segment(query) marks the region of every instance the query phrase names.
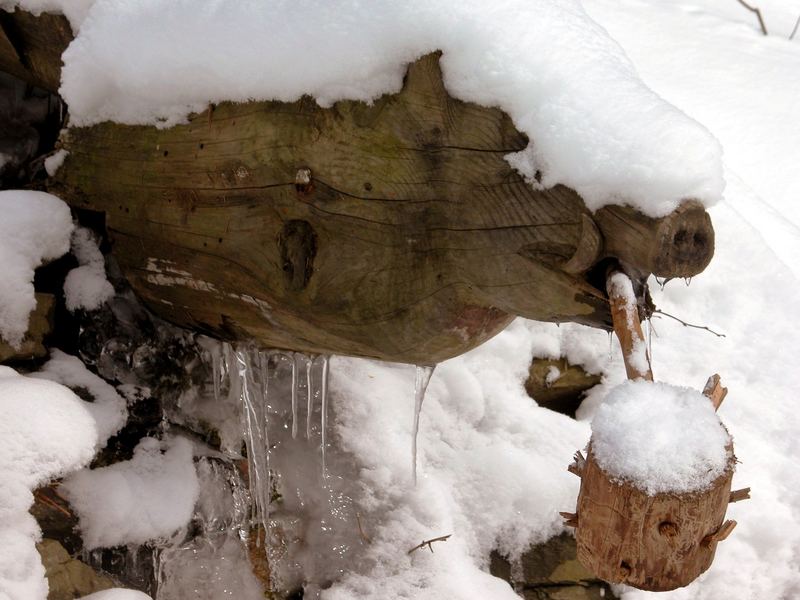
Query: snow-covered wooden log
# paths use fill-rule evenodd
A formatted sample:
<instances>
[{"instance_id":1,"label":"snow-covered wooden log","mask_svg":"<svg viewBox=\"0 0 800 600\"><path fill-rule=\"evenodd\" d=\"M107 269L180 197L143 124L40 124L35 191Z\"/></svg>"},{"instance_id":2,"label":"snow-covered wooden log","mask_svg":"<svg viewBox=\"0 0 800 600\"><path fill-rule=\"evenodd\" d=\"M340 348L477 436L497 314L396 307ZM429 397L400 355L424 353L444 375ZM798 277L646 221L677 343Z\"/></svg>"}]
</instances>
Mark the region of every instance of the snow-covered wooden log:
<instances>
[{"instance_id":1,"label":"snow-covered wooden log","mask_svg":"<svg viewBox=\"0 0 800 600\"><path fill-rule=\"evenodd\" d=\"M109 123L69 129L60 144L69 154L48 187L75 207L104 212L115 256L135 290L153 311L170 321L226 339L252 338L261 345L319 353L351 354L404 362L431 363L462 353L501 331L516 315L544 321L575 321L610 329L611 318L599 262L612 257L639 275L690 276L702 271L713 255L714 237L710 219L701 205L688 198L674 213L655 219L624 206L607 206L592 214L575 191L564 186L538 189L515 171L503 157L528 146L529 140L503 111L453 99L444 87L437 53L410 64L401 93L384 95L372 104L345 100L323 109L310 97L294 102L224 103L190 117L188 123L165 129ZM41 22L41 35L54 24ZM8 18L24 23L17 11Z\"/></svg>"},{"instance_id":2,"label":"snow-covered wooden log","mask_svg":"<svg viewBox=\"0 0 800 600\"><path fill-rule=\"evenodd\" d=\"M582 479L576 513L562 513L566 526L576 528L578 558L586 568L608 582L625 584L649 591L665 591L688 585L711 566L717 545L729 536L737 522L725 519L728 504L749 498L749 488L730 492L736 462L731 438L714 413L727 392L720 384L719 375L709 378L702 395L689 389L653 383L640 378L613 390L592 423L593 433L586 458L578 451L568 470Z\"/></svg>"},{"instance_id":3,"label":"snow-covered wooden log","mask_svg":"<svg viewBox=\"0 0 800 600\"><path fill-rule=\"evenodd\" d=\"M684 493L670 492L651 494L628 482L621 482L600 467L590 446L584 468L580 471L581 487L574 523L580 562L600 578L612 583L622 583L650 591L666 591L687 585L709 568L713 560L717 544L729 535L736 521L725 521L727 506L730 501L734 461L732 454L727 469L708 488L700 492Z\"/></svg>"},{"instance_id":4,"label":"snow-covered wooden log","mask_svg":"<svg viewBox=\"0 0 800 600\"><path fill-rule=\"evenodd\" d=\"M598 221L569 187L535 190L502 158L529 143L502 111L451 99L444 87L436 53L410 66L402 92L381 98L371 106L346 100L324 109L308 98L294 103L223 104L193 116L188 124L164 130L108 124L70 129L61 144L70 153L50 188L77 207L105 212L116 256L136 291L156 312L171 321L230 339L249 337L266 346L367 356L403 362L432 363L467 351L497 333L517 315L545 321L578 321L603 328L611 325L605 292L591 284L589 272L614 246L605 242L626 234L633 222L648 251L624 254L640 272L670 276L703 270L713 253L713 230L706 211L691 201L663 219L641 219L632 208L606 207ZM705 232L694 253L674 252L675 238L658 237L661 230ZM662 265L651 258L669 256Z\"/></svg>"}]
</instances>

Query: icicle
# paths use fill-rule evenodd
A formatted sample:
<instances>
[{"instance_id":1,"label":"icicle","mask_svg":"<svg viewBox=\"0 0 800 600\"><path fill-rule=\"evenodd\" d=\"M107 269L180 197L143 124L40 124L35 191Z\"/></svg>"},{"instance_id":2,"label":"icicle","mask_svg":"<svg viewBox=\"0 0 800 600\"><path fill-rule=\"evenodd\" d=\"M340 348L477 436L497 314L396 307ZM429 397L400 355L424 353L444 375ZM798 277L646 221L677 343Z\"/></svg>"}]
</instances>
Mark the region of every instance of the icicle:
<instances>
[{"instance_id":1,"label":"icicle","mask_svg":"<svg viewBox=\"0 0 800 600\"><path fill-rule=\"evenodd\" d=\"M263 395L264 385L257 387L250 355L247 351L237 349L235 355L237 362L238 379L240 383L240 395L243 407L246 437L249 483L252 502L252 519L260 522L267 537L269 517L270 477L268 459L268 448L266 413L266 399ZM260 539L260 535L257 539L257 545Z\"/></svg>"},{"instance_id":2,"label":"icicle","mask_svg":"<svg viewBox=\"0 0 800 600\"><path fill-rule=\"evenodd\" d=\"M297 353L293 353L290 355L291 363L291 400L292 422L292 429L291 427L292 438L296 440L298 428L297 416L298 408L298 376Z\"/></svg>"},{"instance_id":3,"label":"icicle","mask_svg":"<svg viewBox=\"0 0 800 600\"><path fill-rule=\"evenodd\" d=\"M691 277L685 277L684 280L686 286L689 287L691 283L692 279Z\"/></svg>"},{"instance_id":4,"label":"icicle","mask_svg":"<svg viewBox=\"0 0 800 600\"><path fill-rule=\"evenodd\" d=\"M420 415L422 406L427 388L434 370L436 366L421 366L417 365L415 376L415 399L414 416L412 432L412 475L414 486L417 482L417 440L419 428Z\"/></svg>"},{"instance_id":5,"label":"icicle","mask_svg":"<svg viewBox=\"0 0 800 600\"><path fill-rule=\"evenodd\" d=\"M214 394L214 398L217 403L220 401L220 383L222 375L221 370L221 358L222 346L214 348L211 353L212 363L212 381Z\"/></svg>"},{"instance_id":6,"label":"icicle","mask_svg":"<svg viewBox=\"0 0 800 600\"><path fill-rule=\"evenodd\" d=\"M321 402L321 419L320 423L321 431L321 450L322 470L323 478L327 478L326 459L326 451L327 411L327 390L328 386L329 356L321 356L322 366L320 394Z\"/></svg>"},{"instance_id":7,"label":"icicle","mask_svg":"<svg viewBox=\"0 0 800 600\"><path fill-rule=\"evenodd\" d=\"M308 356L304 356L306 364L306 374L307 396L307 406L306 429L306 439L311 439L311 429L313 406L313 394L312 371L313 360Z\"/></svg>"},{"instance_id":8,"label":"icicle","mask_svg":"<svg viewBox=\"0 0 800 600\"><path fill-rule=\"evenodd\" d=\"M608 333L609 345L608 356L609 360L613 360L613 332L609 331Z\"/></svg>"}]
</instances>

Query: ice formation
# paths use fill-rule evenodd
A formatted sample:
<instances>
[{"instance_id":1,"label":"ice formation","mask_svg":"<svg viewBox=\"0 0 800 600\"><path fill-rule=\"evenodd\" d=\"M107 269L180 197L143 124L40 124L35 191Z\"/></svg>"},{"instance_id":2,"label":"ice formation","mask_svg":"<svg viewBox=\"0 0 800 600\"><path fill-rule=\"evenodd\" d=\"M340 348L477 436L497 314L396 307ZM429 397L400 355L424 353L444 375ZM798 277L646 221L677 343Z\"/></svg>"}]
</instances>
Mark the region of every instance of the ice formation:
<instances>
[{"instance_id":1,"label":"ice formation","mask_svg":"<svg viewBox=\"0 0 800 600\"><path fill-rule=\"evenodd\" d=\"M140 544L153 539L169 537L189 522L199 493L197 477L193 463L192 444L186 439L174 437L160 441L154 438L143 438L137 446L132 459L96 469L84 469L65 479L60 488L78 516L84 546L88 549L126 544Z\"/></svg>"},{"instance_id":2,"label":"ice formation","mask_svg":"<svg viewBox=\"0 0 800 600\"><path fill-rule=\"evenodd\" d=\"M417 365L415 372L414 399L414 411L412 435L412 453L411 457L412 463L412 479L415 486L417 483L417 448L420 418L426 391L434 371L435 366L421 366Z\"/></svg>"},{"instance_id":3,"label":"ice formation","mask_svg":"<svg viewBox=\"0 0 800 600\"><path fill-rule=\"evenodd\" d=\"M68 273L64 283L64 290L67 309L73 311L78 309L95 310L114 295L114 288L106 278L104 258L90 229L77 226L72 235L71 250L80 265Z\"/></svg>"},{"instance_id":4,"label":"ice formation","mask_svg":"<svg viewBox=\"0 0 800 600\"><path fill-rule=\"evenodd\" d=\"M32 490L55 477L62 476L86 464L93 457L96 440L95 423L82 401L68 389L56 383L24 377L7 367L0 367L0 540L0 597L12 599L45 600L48 588L40 558L34 545L42 535L38 525L28 510L33 502Z\"/></svg>"},{"instance_id":5,"label":"ice formation","mask_svg":"<svg viewBox=\"0 0 800 600\"><path fill-rule=\"evenodd\" d=\"M34 191L10 190L0 192L0 263L3 267L3 276L0 282L0 337L15 347L20 344L28 327L29 315L36 305L33 283L34 270L44 262L58 258L69 250L69 241L73 226L69 208L63 201L47 193Z\"/></svg>"},{"instance_id":6,"label":"ice formation","mask_svg":"<svg viewBox=\"0 0 800 600\"><path fill-rule=\"evenodd\" d=\"M579 0L509 0L500 4L473 0L416 0L409 2L377 0L366 9L360 2L307 0L292 3L220 0L198 9L193 0L102 0L75 8L69 2L21 0L20 5L31 10L61 7L80 28L76 38L64 54L61 93L69 107L73 126L108 121L168 125L181 122L190 111L203 111L210 102L262 99L293 101L308 93L325 106L342 99L369 101L400 89L406 64L425 54L441 49L446 88L457 98L504 109L533 142L524 152L509 156L509 161L532 181L537 171L543 185L565 184L579 191L592 210L608 203L627 202L654 216L665 215L686 197L712 204L719 199L723 187L719 145L707 130L649 90L619 46L585 12Z\"/></svg>"},{"instance_id":7,"label":"ice formation","mask_svg":"<svg viewBox=\"0 0 800 600\"><path fill-rule=\"evenodd\" d=\"M690 388L637 380L623 383L610 392L596 413L592 422L592 451L600 467L613 477L630 483L650 494L671 492L680 493L700 491L707 488L729 468L732 460L731 438L721 423L710 400L700 392Z\"/></svg>"}]
</instances>

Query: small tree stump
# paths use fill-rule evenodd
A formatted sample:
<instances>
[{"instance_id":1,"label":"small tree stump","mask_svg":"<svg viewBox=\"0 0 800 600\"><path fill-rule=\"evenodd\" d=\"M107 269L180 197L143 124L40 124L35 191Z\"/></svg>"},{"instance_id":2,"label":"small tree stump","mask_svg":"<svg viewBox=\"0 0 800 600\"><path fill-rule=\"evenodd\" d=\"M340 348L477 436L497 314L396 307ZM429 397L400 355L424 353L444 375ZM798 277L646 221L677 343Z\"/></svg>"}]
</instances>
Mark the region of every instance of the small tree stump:
<instances>
[{"instance_id":1,"label":"small tree stump","mask_svg":"<svg viewBox=\"0 0 800 600\"><path fill-rule=\"evenodd\" d=\"M648 591L666 591L687 585L709 568L713 560L717 544L729 534L736 522L725 520L726 509L731 497L731 485L735 461L733 454L725 473L716 480L708 490L687 494L661 493L652 496L628 483L615 482L595 461L590 447L585 464L579 474L582 479L578 501L576 533L578 558L584 566L602 579L612 583L622 583Z\"/></svg>"}]
</instances>

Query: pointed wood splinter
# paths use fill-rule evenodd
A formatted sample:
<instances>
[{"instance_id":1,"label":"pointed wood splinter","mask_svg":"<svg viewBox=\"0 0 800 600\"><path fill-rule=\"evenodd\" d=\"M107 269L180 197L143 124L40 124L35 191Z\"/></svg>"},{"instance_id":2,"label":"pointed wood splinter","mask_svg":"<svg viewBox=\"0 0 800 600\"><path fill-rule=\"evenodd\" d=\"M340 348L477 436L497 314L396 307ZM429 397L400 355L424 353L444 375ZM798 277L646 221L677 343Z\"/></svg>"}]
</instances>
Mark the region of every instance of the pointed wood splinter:
<instances>
[{"instance_id":1,"label":"pointed wood splinter","mask_svg":"<svg viewBox=\"0 0 800 600\"><path fill-rule=\"evenodd\" d=\"M571 527L576 528L578 527L578 517L577 513L563 512L558 513L565 519L563 525L567 527Z\"/></svg>"},{"instance_id":2,"label":"pointed wood splinter","mask_svg":"<svg viewBox=\"0 0 800 600\"><path fill-rule=\"evenodd\" d=\"M701 542L703 546L710 546L712 543L724 541L730 534L738 523L734 520L726 520L719 528L716 532L705 537Z\"/></svg>"},{"instance_id":3,"label":"pointed wood splinter","mask_svg":"<svg viewBox=\"0 0 800 600\"><path fill-rule=\"evenodd\" d=\"M733 503L744 500L750 499L750 487L745 488L733 491L730 494L729 503Z\"/></svg>"},{"instance_id":4,"label":"pointed wood splinter","mask_svg":"<svg viewBox=\"0 0 800 600\"><path fill-rule=\"evenodd\" d=\"M574 457L574 461L567 468L568 472L572 473L581 478L585 465L585 459L580 451L576 451Z\"/></svg>"},{"instance_id":5,"label":"pointed wood splinter","mask_svg":"<svg viewBox=\"0 0 800 600\"><path fill-rule=\"evenodd\" d=\"M720 376L719 374L713 374L708 380L702 393L710 399L715 409L717 411L725 398L728 392L728 388L722 387Z\"/></svg>"}]
</instances>

